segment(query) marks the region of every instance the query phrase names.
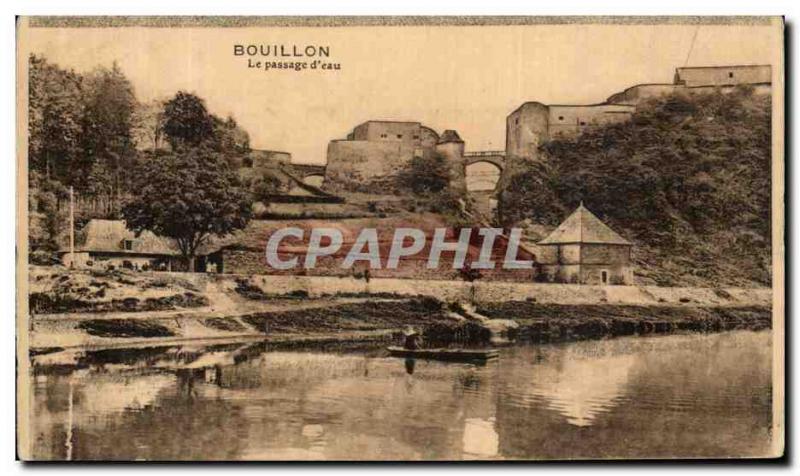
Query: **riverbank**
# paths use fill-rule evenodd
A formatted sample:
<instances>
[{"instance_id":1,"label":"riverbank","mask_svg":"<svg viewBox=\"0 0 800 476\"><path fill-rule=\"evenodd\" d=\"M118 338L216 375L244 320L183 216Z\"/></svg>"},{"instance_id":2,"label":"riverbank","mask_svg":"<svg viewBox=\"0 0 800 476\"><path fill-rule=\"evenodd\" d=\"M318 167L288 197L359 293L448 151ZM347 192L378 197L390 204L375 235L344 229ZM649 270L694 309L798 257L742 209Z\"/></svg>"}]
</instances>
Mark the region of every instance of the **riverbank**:
<instances>
[{"instance_id":1,"label":"riverbank","mask_svg":"<svg viewBox=\"0 0 800 476\"><path fill-rule=\"evenodd\" d=\"M41 267L32 271L29 305L34 314L29 323L31 349L35 352L66 348L97 348L156 345L175 342L249 340L288 341L365 341L398 342L405 327L412 326L421 330L429 343L440 344L484 345L494 341L519 339L544 342L592 339L623 335L681 332L709 332L734 329L763 329L771 327L770 289L655 288L627 286L587 286L496 282L476 283L385 279L366 281L347 278L212 275L179 273L153 273L78 271Z\"/></svg>"},{"instance_id":2,"label":"riverbank","mask_svg":"<svg viewBox=\"0 0 800 476\"><path fill-rule=\"evenodd\" d=\"M97 348L154 345L195 340L231 341L236 340L353 342L358 341L399 342L404 327L411 326L421 330L429 343L440 345L456 344L474 346L488 345L495 336L488 324L463 315L456 305L450 305L428 298L352 302L291 310L255 312L221 317L185 314L157 317L111 317L83 315L58 319L34 319L31 335L31 348L38 352L56 349L83 347ZM626 335L642 335L684 332L710 332L738 329L760 330L771 328L771 310L766 307L734 307L684 308L594 305L545 305L526 302L511 302L477 308L479 313L491 319L510 320L514 325L505 327L504 337L510 340L526 340L538 342L553 342L592 339Z\"/></svg>"}]
</instances>

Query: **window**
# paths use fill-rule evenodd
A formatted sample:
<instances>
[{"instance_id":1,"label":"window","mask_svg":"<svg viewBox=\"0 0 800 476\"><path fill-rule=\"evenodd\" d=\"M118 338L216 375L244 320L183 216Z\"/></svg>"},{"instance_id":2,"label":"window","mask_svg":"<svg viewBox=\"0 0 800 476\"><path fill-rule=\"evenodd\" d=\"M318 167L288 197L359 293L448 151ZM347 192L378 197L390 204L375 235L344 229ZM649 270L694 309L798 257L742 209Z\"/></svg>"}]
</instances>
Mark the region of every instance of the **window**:
<instances>
[{"instance_id":1,"label":"window","mask_svg":"<svg viewBox=\"0 0 800 476\"><path fill-rule=\"evenodd\" d=\"M403 135L401 134L397 134L397 138L400 139L402 139Z\"/></svg>"},{"instance_id":2,"label":"window","mask_svg":"<svg viewBox=\"0 0 800 476\"><path fill-rule=\"evenodd\" d=\"M584 121L580 121L580 125L583 126L587 125L586 124L586 122Z\"/></svg>"},{"instance_id":3,"label":"window","mask_svg":"<svg viewBox=\"0 0 800 476\"><path fill-rule=\"evenodd\" d=\"M133 240L126 239L125 241L124 239L124 249L127 250L132 250L133 246Z\"/></svg>"},{"instance_id":4,"label":"window","mask_svg":"<svg viewBox=\"0 0 800 476\"><path fill-rule=\"evenodd\" d=\"M380 137L382 138L386 138L388 137L387 134L383 133L385 134L381 134Z\"/></svg>"},{"instance_id":5,"label":"window","mask_svg":"<svg viewBox=\"0 0 800 476\"><path fill-rule=\"evenodd\" d=\"M603 284L608 284L608 272L605 270L604 269L601 273L601 280Z\"/></svg>"},{"instance_id":6,"label":"window","mask_svg":"<svg viewBox=\"0 0 800 476\"><path fill-rule=\"evenodd\" d=\"M519 118L517 118L519 117L515 118L515 124L517 124L518 126L519 122Z\"/></svg>"},{"instance_id":7,"label":"window","mask_svg":"<svg viewBox=\"0 0 800 476\"><path fill-rule=\"evenodd\" d=\"M413 135L413 139L415 140L419 139L419 135Z\"/></svg>"},{"instance_id":8,"label":"window","mask_svg":"<svg viewBox=\"0 0 800 476\"><path fill-rule=\"evenodd\" d=\"M728 75L729 78L733 78L734 76L733 72L729 72Z\"/></svg>"},{"instance_id":9,"label":"window","mask_svg":"<svg viewBox=\"0 0 800 476\"><path fill-rule=\"evenodd\" d=\"M564 119L564 117L563 116L559 116L558 119L558 120L563 121Z\"/></svg>"}]
</instances>

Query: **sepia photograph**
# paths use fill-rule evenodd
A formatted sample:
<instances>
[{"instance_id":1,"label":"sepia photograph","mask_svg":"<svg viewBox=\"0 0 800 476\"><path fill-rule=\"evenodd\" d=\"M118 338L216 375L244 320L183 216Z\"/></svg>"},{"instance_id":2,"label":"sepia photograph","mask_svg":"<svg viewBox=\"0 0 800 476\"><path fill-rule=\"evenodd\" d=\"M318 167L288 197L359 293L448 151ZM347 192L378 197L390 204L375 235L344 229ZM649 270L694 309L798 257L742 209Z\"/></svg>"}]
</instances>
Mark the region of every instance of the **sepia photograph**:
<instances>
[{"instance_id":1,"label":"sepia photograph","mask_svg":"<svg viewBox=\"0 0 800 476\"><path fill-rule=\"evenodd\" d=\"M784 456L784 150L784 21L782 17L317 16L309 17L19 16L16 21L17 242L16 325L17 456L23 461L293 461L453 462L470 461L770 460Z\"/></svg>"}]
</instances>

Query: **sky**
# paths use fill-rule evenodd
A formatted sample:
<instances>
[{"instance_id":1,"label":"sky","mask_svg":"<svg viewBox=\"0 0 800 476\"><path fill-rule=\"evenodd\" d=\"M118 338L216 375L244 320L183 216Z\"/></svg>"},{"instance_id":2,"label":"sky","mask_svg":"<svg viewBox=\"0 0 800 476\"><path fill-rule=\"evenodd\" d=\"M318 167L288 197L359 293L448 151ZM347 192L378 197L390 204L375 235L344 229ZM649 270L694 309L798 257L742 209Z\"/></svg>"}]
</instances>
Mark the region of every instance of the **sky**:
<instances>
[{"instance_id":1,"label":"sky","mask_svg":"<svg viewBox=\"0 0 800 476\"><path fill-rule=\"evenodd\" d=\"M779 30L768 26L622 25L532 25L528 26L431 26L311 28L307 27L209 28L31 28L22 42L23 49L43 56L61 66L83 72L116 61L134 86L139 101L172 97L178 90L191 91L205 99L208 109L219 116L232 116L250 135L252 148L289 151L297 163L324 163L328 141L343 138L356 125L370 119L419 121L441 133L444 129L457 129L469 151L505 149L505 117L525 101L566 104L596 103L636 83L672 82L675 67L738 64L771 64L780 41ZM233 55L235 44L323 45L330 47L328 62L341 64L339 71L306 70L301 72L247 68L247 58Z\"/></svg>"}]
</instances>

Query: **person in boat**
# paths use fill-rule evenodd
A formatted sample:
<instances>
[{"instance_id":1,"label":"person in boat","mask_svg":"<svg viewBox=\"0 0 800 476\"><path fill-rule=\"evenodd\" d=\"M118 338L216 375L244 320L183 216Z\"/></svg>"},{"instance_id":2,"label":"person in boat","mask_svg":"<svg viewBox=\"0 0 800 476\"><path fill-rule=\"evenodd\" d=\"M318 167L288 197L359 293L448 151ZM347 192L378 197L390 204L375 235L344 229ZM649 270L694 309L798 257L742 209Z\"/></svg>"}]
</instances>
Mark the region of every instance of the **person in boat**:
<instances>
[{"instance_id":1,"label":"person in boat","mask_svg":"<svg viewBox=\"0 0 800 476\"><path fill-rule=\"evenodd\" d=\"M422 348L423 341L422 336L417 330L409 326L404 332L404 348L408 350L416 350Z\"/></svg>"}]
</instances>

